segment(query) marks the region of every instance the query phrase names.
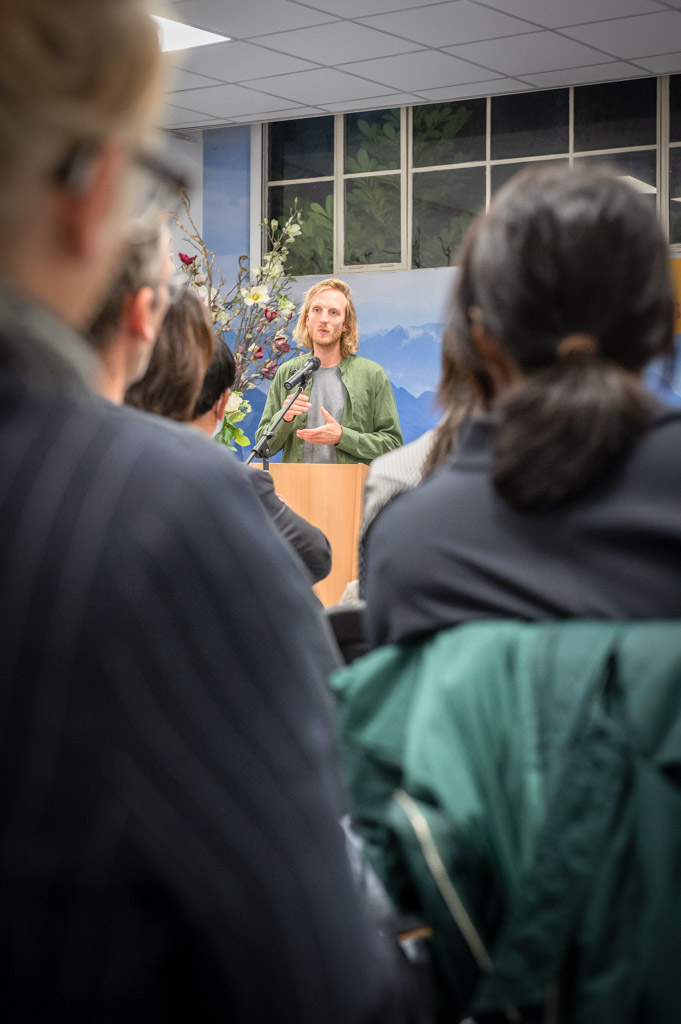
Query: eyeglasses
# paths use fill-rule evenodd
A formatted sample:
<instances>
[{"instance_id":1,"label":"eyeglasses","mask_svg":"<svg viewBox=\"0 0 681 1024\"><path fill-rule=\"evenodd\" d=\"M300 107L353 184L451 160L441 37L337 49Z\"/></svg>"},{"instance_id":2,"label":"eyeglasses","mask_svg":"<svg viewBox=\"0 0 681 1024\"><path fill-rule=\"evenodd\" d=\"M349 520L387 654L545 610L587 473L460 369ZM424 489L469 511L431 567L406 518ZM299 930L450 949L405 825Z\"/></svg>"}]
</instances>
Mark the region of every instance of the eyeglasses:
<instances>
[{"instance_id":1,"label":"eyeglasses","mask_svg":"<svg viewBox=\"0 0 681 1024\"><path fill-rule=\"evenodd\" d=\"M145 151L137 150L132 153L131 162L136 173L134 206L130 218L130 233L132 241L140 241L158 229L160 215L171 216L178 207L183 193L189 185L181 172L156 155ZM76 143L52 174L58 184L75 191L83 190L89 167L99 148L93 143Z\"/></svg>"}]
</instances>

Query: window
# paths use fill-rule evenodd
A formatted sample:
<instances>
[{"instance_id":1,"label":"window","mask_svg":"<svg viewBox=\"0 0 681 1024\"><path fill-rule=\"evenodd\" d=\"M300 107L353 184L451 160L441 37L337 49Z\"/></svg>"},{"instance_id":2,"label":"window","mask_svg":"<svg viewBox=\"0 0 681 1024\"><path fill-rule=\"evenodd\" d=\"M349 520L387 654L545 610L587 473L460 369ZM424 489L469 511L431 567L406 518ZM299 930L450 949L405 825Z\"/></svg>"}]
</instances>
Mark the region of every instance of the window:
<instances>
[{"instance_id":1,"label":"window","mask_svg":"<svg viewBox=\"0 0 681 1024\"><path fill-rule=\"evenodd\" d=\"M268 219L286 219L296 200L303 214L302 233L292 250L293 274L325 274L384 269L415 269L449 266L471 220L515 173L530 165L543 162L606 162L659 205L663 221L669 216L670 242L681 244L681 75L666 79L646 79L390 109L271 124L268 128L266 202ZM669 82L669 147L658 153L658 110L666 100Z\"/></svg>"}]
</instances>

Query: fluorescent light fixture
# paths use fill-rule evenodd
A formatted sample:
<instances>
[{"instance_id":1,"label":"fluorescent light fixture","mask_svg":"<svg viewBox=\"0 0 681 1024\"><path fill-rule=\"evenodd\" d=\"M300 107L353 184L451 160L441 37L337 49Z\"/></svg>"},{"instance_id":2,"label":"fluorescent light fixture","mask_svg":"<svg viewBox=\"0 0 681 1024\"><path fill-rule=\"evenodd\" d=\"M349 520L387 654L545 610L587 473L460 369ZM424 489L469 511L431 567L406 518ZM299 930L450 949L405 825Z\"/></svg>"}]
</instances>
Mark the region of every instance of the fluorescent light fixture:
<instances>
[{"instance_id":1,"label":"fluorescent light fixture","mask_svg":"<svg viewBox=\"0 0 681 1024\"><path fill-rule=\"evenodd\" d=\"M656 194L656 187L637 178L629 175L618 175L620 179L626 182L630 186L641 193L646 194Z\"/></svg>"},{"instance_id":2,"label":"fluorescent light fixture","mask_svg":"<svg viewBox=\"0 0 681 1024\"><path fill-rule=\"evenodd\" d=\"M158 16L153 16L160 28L161 42L161 47L164 52L175 50L181 50L198 47L219 42L230 41L230 38L189 25Z\"/></svg>"}]
</instances>

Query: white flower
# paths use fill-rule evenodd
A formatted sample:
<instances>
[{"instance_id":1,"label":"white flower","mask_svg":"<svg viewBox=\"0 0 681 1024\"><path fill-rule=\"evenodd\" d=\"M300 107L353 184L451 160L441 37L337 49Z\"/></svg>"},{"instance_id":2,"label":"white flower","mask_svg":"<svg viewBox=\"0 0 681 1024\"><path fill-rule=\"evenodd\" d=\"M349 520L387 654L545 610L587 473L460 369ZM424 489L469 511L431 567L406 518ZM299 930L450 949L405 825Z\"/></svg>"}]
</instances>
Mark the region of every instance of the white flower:
<instances>
[{"instance_id":1,"label":"white flower","mask_svg":"<svg viewBox=\"0 0 681 1024\"><path fill-rule=\"evenodd\" d=\"M230 395L226 405L226 412L228 413L238 411L242 403L242 395L233 391Z\"/></svg>"},{"instance_id":2,"label":"white flower","mask_svg":"<svg viewBox=\"0 0 681 1024\"><path fill-rule=\"evenodd\" d=\"M266 278L275 278L283 274L283 264L279 260L269 261L265 274Z\"/></svg>"},{"instance_id":3,"label":"white flower","mask_svg":"<svg viewBox=\"0 0 681 1024\"><path fill-rule=\"evenodd\" d=\"M268 290L266 285L255 285L248 288L242 288L241 293L243 297L245 305L249 307L256 303L265 307L269 297Z\"/></svg>"},{"instance_id":4,"label":"white flower","mask_svg":"<svg viewBox=\"0 0 681 1024\"><path fill-rule=\"evenodd\" d=\"M290 237L296 237L301 234L302 230L298 224L292 224L287 227L287 232Z\"/></svg>"},{"instance_id":5,"label":"white flower","mask_svg":"<svg viewBox=\"0 0 681 1024\"><path fill-rule=\"evenodd\" d=\"M199 273L194 276L194 282L198 285L202 285L206 283L207 277L205 273Z\"/></svg>"},{"instance_id":6,"label":"white flower","mask_svg":"<svg viewBox=\"0 0 681 1024\"><path fill-rule=\"evenodd\" d=\"M203 285L201 285L195 289L195 290L200 300L204 305L208 305L208 289Z\"/></svg>"}]
</instances>

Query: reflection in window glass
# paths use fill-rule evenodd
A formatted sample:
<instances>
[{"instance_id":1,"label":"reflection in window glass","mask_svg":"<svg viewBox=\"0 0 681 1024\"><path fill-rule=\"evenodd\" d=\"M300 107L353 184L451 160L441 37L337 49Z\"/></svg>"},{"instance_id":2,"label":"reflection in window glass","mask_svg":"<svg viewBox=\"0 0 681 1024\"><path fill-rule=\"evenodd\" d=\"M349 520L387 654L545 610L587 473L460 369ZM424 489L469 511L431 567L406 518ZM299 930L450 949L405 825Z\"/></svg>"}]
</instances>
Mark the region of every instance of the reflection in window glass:
<instances>
[{"instance_id":1,"label":"reflection in window glass","mask_svg":"<svg viewBox=\"0 0 681 1024\"><path fill-rule=\"evenodd\" d=\"M675 244L681 243L681 148L674 148L669 151L670 181L670 243Z\"/></svg>"},{"instance_id":2,"label":"reflection in window glass","mask_svg":"<svg viewBox=\"0 0 681 1024\"><path fill-rule=\"evenodd\" d=\"M294 201L298 199L298 208L302 211L301 233L292 244L286 266L287 272L295 276L310 274L330 274L333 269L333 182L326 181L273 187L268 190L268 219L277 219L282 224L286 221L294 207Z\"/></svg>"},{"instance_id":3,"label":"reflection in window glass","mask_svg":"<svg viewBox=\"0 0 681 1024\"><path fill-rule=\"evenodd\" d=\"M574 149L580 151L649 145L656 144L656 107L657 87L656 78L644 79L579 87L574 90Z\"/></svg>"},{"instance_id":4,"label":"reflection in window glass","mask_svg":"<svg viewBox=\"0 0 681 1024\"><path fill-rule=\"evenodd\" d=\"M492 160L567 153L569 144L569 89L492 97L491 108L491 156Z\"/></svg>"},{"instance_id":5,"label":"reflection in window glass","mask_svg":"<svg viewBox=\"0 0 681 1024\"><path fill-rule=\"evenodd\" d=\"M618 175L626 178L631 185L649 197L652 204L656 205L656 151L651 151L610 154L604 156L592 156L575 158L575 164L584 163L597 164L609 167Z\"/></svg>"},{"instance_id":6,"label":"reflection in window glass","mask_svg":"<svg viewBox=\"0 0 681 1024\"><path fill-rule=\"evenodd\" d=\"M413 221L412 268L426 268L447 266L451 264L463 235L477 213L485 204L485 167L417 173L413 177Z\"/></svg>"},{"instance_id":7,"label":"reflection in window glass","mask_svg":"<svg viewBox=\"0 0 681 1024\"><path fill-rule=\"evenodd\" d=\"M376 176L347 179L345 185L345 236L344 257L346 265L388 263L401 262L401 187L399 175Z\"/></svg>"},{"instance_id":8,"label":"reflection in window glass","mask_svg":"<svg viewBox=\"0 0 681 1024\"><path fill-rule=\"evenodd\" d=\"M413 108L413 167L421 167L478 161L485 160L486 102L483 98L459 103L430 104Z\"/></svg>"},{"instance_id":9,"label":"reflection in window glass","mask_svg":"<svg viewBox=\"0 0 681 1024\"><path fill-rule=\"evenodd\" d=\"M374 111L345 115L345 173L363 173L382 170L397 170L400 166L400 111L396 108L391 110Z\"/></svg>"},{"instance_id":10,"label":"reflection in window glass","mask_svg":"<svg viewBox=\"0 0 681 1024\"><path fill-rule=\"evenodd\" d=\"M669 91L670 113L670 142L681 142L681 75L670 76Z\"/></svg>"},{"instance_id":11,"label":"reflection in window glass","mask_svg":"<svg viewBox=\"0 0 681 1024\"><path fill-rule=\"evenodd\" d=\"M269 128L269 145L268 180L275 181L301 179L333 175L334 125L334 116L319 117L272 123Z\"/></svg>"}]
</instances>

